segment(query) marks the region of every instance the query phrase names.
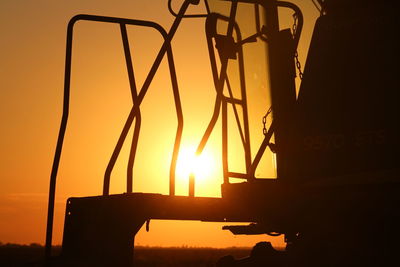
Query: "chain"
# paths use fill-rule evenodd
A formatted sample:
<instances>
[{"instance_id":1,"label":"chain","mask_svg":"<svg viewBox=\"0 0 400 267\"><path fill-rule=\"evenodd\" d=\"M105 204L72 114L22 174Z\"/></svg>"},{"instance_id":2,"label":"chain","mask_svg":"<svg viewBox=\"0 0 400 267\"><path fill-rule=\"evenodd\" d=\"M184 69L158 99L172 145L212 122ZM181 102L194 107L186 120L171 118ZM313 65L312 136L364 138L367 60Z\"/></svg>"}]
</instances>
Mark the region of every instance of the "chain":
<instances>
[{"instance_id":1,"label":"chain","mask_svg":"<svg viewBox=\"0 0 400 267\"><path fill-rule=\"evenodd\" d=\"M267 112L263 117L262 119L263 127L263 133L265 137L267 134L267 130L266 126L267 120L268 115L272 112L272 108L270 107Z\"/></svg>"},{"instance_id":2,"label":"chain","mask_svg":"<svg viewBox=\"0 0 400 267\"><path fill-rule=\"evenodd\" d=\"M296 67L298 70L299 73L299 77L302 81L303 77L303 73L301 68L301 64L298 57L298 51L296 50L294 55ZM295 12L293 15L294 22L292 27L292 31L293 37L295 36L297 29L297 15Z\"/></svg>"},{"instance_id":3,"label":"chain","mask_svg":"<svg viewBox=\"0 0 400 267\"><path fill-rule=\"evenodd\" d=\"M303 73L301 68L301 64L298 58L298 53L296 49L295 53L294 58L295 56L296 66L297 70L298 69L300 81L301 80L303 79Z\"/></svg>"},{"instance_id":4,"label":"chain","mask_svg":"<svg viewBox=\"0 0 400 267\"><path fill-rule=\"evenodd\" d=\"M267 119L267 118L272 111L272 107L270 107L267 112L263 117L262 119L263 127L263 132L264 136L266 136L268 132L266 127ZM268 145L270 149L273 153L276 153L276 145L273 143L268 143Z\"/></svg>"},{"instance_id":5,"label":"chain","mask_svg":"<svg viewBox=\"0 0 400 267\"><path fill-rule=\"evenodd\" d=\"M298 69L299 75L299 77L302 81L303 75L303 73L301 68L301 64L298 57L298 51L296 50L294 55L296 67ZM262 119L263 127L263 133L265 137L267 134L267 130L266 126L267 122L267 118L272 111L272 108L270 107L267 112L263 117ZM297 17L296 13L293 14L294 22L292 26L292 32L293 36L295 36L297 29Z\"/></svg>"}]
</instances>

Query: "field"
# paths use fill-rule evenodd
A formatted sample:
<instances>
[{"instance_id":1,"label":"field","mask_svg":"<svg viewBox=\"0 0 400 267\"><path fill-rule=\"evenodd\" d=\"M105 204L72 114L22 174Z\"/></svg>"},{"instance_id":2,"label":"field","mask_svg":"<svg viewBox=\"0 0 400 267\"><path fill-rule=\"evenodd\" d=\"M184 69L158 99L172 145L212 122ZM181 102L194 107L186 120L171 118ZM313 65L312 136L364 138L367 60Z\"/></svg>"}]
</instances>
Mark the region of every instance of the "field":
<instances>
[{"instance_id":1,"label":"field","mask_svg":"<svg viewBox=\"0 0 400 267\"><path fill-rule=\"evenodd\" d=\"M135 267L140 266L183 266L208 266L215 266L216 261L224 255L231 255L238 259L249 255L251 248L226 248L222 249L208 248L200 248L184 247L170 248L148 247L136 247L134 258ZM42 266L43 260L44 249L42 246L35 244L28 245L4 244L0 246L0 266L4 267L35 266ZM55 254L60 253L60 247L54 247Z\"/></svg>"}]
</instances>

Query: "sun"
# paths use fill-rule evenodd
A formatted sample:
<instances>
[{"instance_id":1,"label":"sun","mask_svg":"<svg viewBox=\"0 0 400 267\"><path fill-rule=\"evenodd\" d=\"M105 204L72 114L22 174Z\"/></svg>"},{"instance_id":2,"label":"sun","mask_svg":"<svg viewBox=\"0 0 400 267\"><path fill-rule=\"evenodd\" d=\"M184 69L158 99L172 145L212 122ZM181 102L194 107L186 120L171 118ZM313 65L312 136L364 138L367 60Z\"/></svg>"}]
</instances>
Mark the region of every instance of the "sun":
<instances>
[{"instance_id":1,"label":"sun","mask_svg":"<svg viewBox=\"0 0 400 267\"><path fill-rule=\"evenodd\" d=\"M187 181L192 173L196 179L196 183L200 183L203 182L211 176L215 170L215 161L214 157L211 153L207 151L203 151L200 155L196 155L196 146L184 146L180 149L179 153L176 170L176 175L179 181Z\"/></svg>"}]
</instances>

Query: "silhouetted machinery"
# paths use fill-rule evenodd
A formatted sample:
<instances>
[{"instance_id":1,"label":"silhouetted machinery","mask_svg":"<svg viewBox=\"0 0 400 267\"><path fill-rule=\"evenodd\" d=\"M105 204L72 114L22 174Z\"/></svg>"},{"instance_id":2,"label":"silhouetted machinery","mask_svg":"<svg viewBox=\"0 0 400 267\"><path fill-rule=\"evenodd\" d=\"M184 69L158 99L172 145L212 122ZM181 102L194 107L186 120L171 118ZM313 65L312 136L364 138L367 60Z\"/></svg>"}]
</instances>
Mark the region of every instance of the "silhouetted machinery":
<instances>
[{"instance_id":1,"label":"silhouetted machinery","mask_svg":"<svg viewBox=\"0 0 400 267\"><path fill-rule=\"evenodd\" d=\"M62 248L62 256L65 262L85 266L131 266L135 235L145 222L154 219L193 220L228 222L250 222L248 226L225 226L235 234L284 234L287 247L279 266L393 266L399 266L400 233L399 142L399 38L398 10L396 1L358 0L317 0L321 15L316 22L304 70L298 94L295 84L297 60L297 48L304 19L299 8L292 3L274 0L205 0L206 14L186 15L187 7L200 1L185 0L177 14L169 7L176 19L168 32L154 22L87 15L78 15L71 20L68 28L64 111L51 178L47 235L47 255L50 255L55 185L59 160L68 117L72 37L73 24L80 19L120 24L128 72L131 84L133 106L117 144L105 174L103 195L68 199ZM203 17L206 22L207 40L216 93L215 111L196 152L201 153L220 114L222 122L222 145L223 171L222 198L175 196L175 169L182 131L182 113L171 45L171 41L181 21L187 17ZM131 153L128 168L132 168L140 129L140 105L163 57L168 59L178 121L176 137L171 166L169 195L138 193L132 193L132 177L128 170L127 193L109 196L110 174L129 130L135 120ZM244 50L256 43L261 44L266 52L267 71L273 123L265 132L265 138L256 154L251 156L246 95L246 68L255 63L247 60ZM141 90L136 90L126 29L127 25L156 28L165 40ZM244 149L246 171L242 173L229 172L227 156L227 108L230 104L238 118L240 107L242 118L237 120ZM261 179L255 177L255 171L268 146L276 153L277 179ZM294 11L295 25L294 29L281 29L278 13L280 8ZM236 79L240 87L240 97L233 97L230 81ZM228 69L231 63L239 68L234 78ZM242 183L231 183L229 178L243 178Z\"/></svg>"}]
</instances>

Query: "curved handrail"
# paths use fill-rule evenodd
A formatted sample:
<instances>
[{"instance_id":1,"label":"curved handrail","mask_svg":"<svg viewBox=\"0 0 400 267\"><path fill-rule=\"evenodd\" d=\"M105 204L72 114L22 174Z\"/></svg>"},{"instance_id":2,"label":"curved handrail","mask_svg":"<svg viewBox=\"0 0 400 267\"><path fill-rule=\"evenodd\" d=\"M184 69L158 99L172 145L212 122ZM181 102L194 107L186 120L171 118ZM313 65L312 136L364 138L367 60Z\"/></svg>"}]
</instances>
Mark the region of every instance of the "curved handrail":
<instances>
[{"instance_id":1,"label":"curved handrail","mask_svg":"<svg viewBox=\"0 0 400 267\"><path fill-rule=\"evenodd\" d=\"M112 170L133 120L137 115L137 110L143 100L159 66L166 52L170 66L170 70L175 101L178 119L178 125L170 169L170 195L175 195L175 170L183 128L183 117L181 105L179 99L179 94L177 86L175 67L174 68L173 61L172 52L170 44L173 37L191 1L192 0L186 0L182 5L177 17L173 23L168 34L163 34L164 41L154 62L146 78L138 95L136 104L131 110L119 139L116 147L114 150L113 155L107 167L104 179L103 191L103 195L108 195L109 191L110 175Z\"/></svg>"},{"instance_id":2,"label":"curved handrail","mask_svg":"<svg viewBox=\"0 0 400 267\"><path fill-rule=\"evenodd\" d=\"M154 22L141 20L92 15L81 14L75 16L69 21L67 30L66 53L65 67L64 84L63 111L52 168L50 179L47 222L45 248L45 256L47 260L51 256L52 236L54 213L54 206L57 175L60 161L65 134L69 116L70 94L71 63L72 59L72 51L73 31L75 23L81 20L114 23L122 25L134 25L154 28L161 33L166 40L163 44L146 80L140 93L137 98L133 96L135 102L126 122L121 136L126 134L129 129L134 117L139 115L137 109L143 99L153 77L165 53L168 52L169 63L173 62L172 53L170 46L170 42L174 33L179 23L175 22L172 26L168 35L165 30L158 24ZM179 144L174 146L179 148L180 137L183 127L183 117L179 102L178 115L178 120L182 122L178 126L176 142ZM189 4L189 1L185 1L182 6L180 13L184 14ZM179 95L174 92L175 100L179 99ZM173 81L173 88L177 89L177 83ZM174 75L176 81L176 75Z\"/></svg>"},{"instance_id":3,"label":"curved handrail","mask_svg":"<svg viewBox=\"0 0 400 267\"><path fill-rule=\"evenodd\" d=\"M197 149L197 154L200 154L204 148L218 119L223 97L222 91L225 80L221 80L222 73L226 75L226 66L221 65L220 76L214 74L214 81L217 92L216 102L215 102L213 115ZM263 141L258 150L253 162L251 162L251 156L246 154L246 168L247 174L244 178L251 179L255 179L255 171L267 146L275 130L274 122L272 123ZM303 24L303 16L301 10L295 5L289 2L281 1L277 1L275 6L282 7L286 7L294 10L298 20L297 29L293 36L294 44L294 52L297 48L301 35ZM212 25L218 17L227 21L228 18L219 14L211 13L206 22L206 32L211 30ZM260 27L258 19L256 18L256 28L257 33L254 35L247 38L248 39L259 37L262 41L267 41ZM257 4L262 4L266 9L266 4L259 1L244 1L255 3L255 7L256 17L259 17ZM208 46L210 53L210 58L215 56L213 50L213 44L208 39ZM224 170L227 166L226 151L223 151L223 160ZM215 64L211 64L212 72L217 73ZM224 176L228 176L228 174L224 172ZM235 30L237 25L234 23ZM227 80L227 76L223 79ZM227 108L223 106L223 110ZM227 182L227 178L223 181ZM232 13L230 17L232 20ZM225 70L222 68L225 67Z\"/></svg>"},{"instance_id":4,"label":"curved handrail","mask_svg":"<svg viewBox=\"0 0 400 267\"><path fill-rule=\"evenodd\" d=\"M221 66L219 78L215 76L217 75L213 75L215 87L217 92L216 103L215 101L214 111L210 122L197 148L196 152L197 156L201 154L214 127L217 121L219 115L219 111L221 106L223 88L226 77L226 73L228 62L228 58L221 58ZM233 31L235 24L234 19L237 9L237 0L232 3L230 14L230 18L227 31L227 36L232 36ZM210 26L206 22L206 28ZM210 44L208 44L210 52L210 48ZM212 43L211 47L212 48Z\"/></svg>"},{"instance_id":5,"label":"curved handrail","mask_svg":"<svg viewBox=\"0 0 400 267\"><path fill-rule=\"evenodd\" d=\"M206 21L207 42L215 89L217 94L215 102L213 114L206 130L198 146L196 154L200 154L204 148L212 132L219 117L221 106L222 104L222 155L223 163L224 183L229 183L228 179L233 173L229 172L228 168L227 151L227 103L230 102L233 106L234 115L237 123L244 148L246 165L246 172L247 172L251 164L250 137L248 125L247 104L246 90L244 70L244 63L242 47L242 39L239 27L236 22L228 17L215 13L211 13ZM240 86L242 94L242 100L238 100L234 99L226 71L227 66L222 66L218 75L212 38L218 37L215 31L217 19L226 21L232 24L232 34L234 28L237 38L237 51L239 59ZM243 107L244 111L244 134L242 131L241 125L236 107L236 102L240 103ZM225 81L226 81L228 90L229 96L223 96L223 90ZM220 53L221 61L227 63L228 58ZM235 174L236 178L240 174Z\"/></svg>"},{"instance_id":6,"label":"curved handrail","mask_svg":"<svg viewBox=\"0 0 400 267\"><path fill-rule=\"evenodd\" d=\"M207 0L204 0L204 1L206 8L207 14L192 14L184 15L183 18L203 18L207 17L210 12L209 6ZM172 5L172 0L168 0L168 10L172 16L176 17L179 15L173 10ZM200 0L192 0L191 3L196 5L199 4Z\"/></svg>"}]
</instances>

